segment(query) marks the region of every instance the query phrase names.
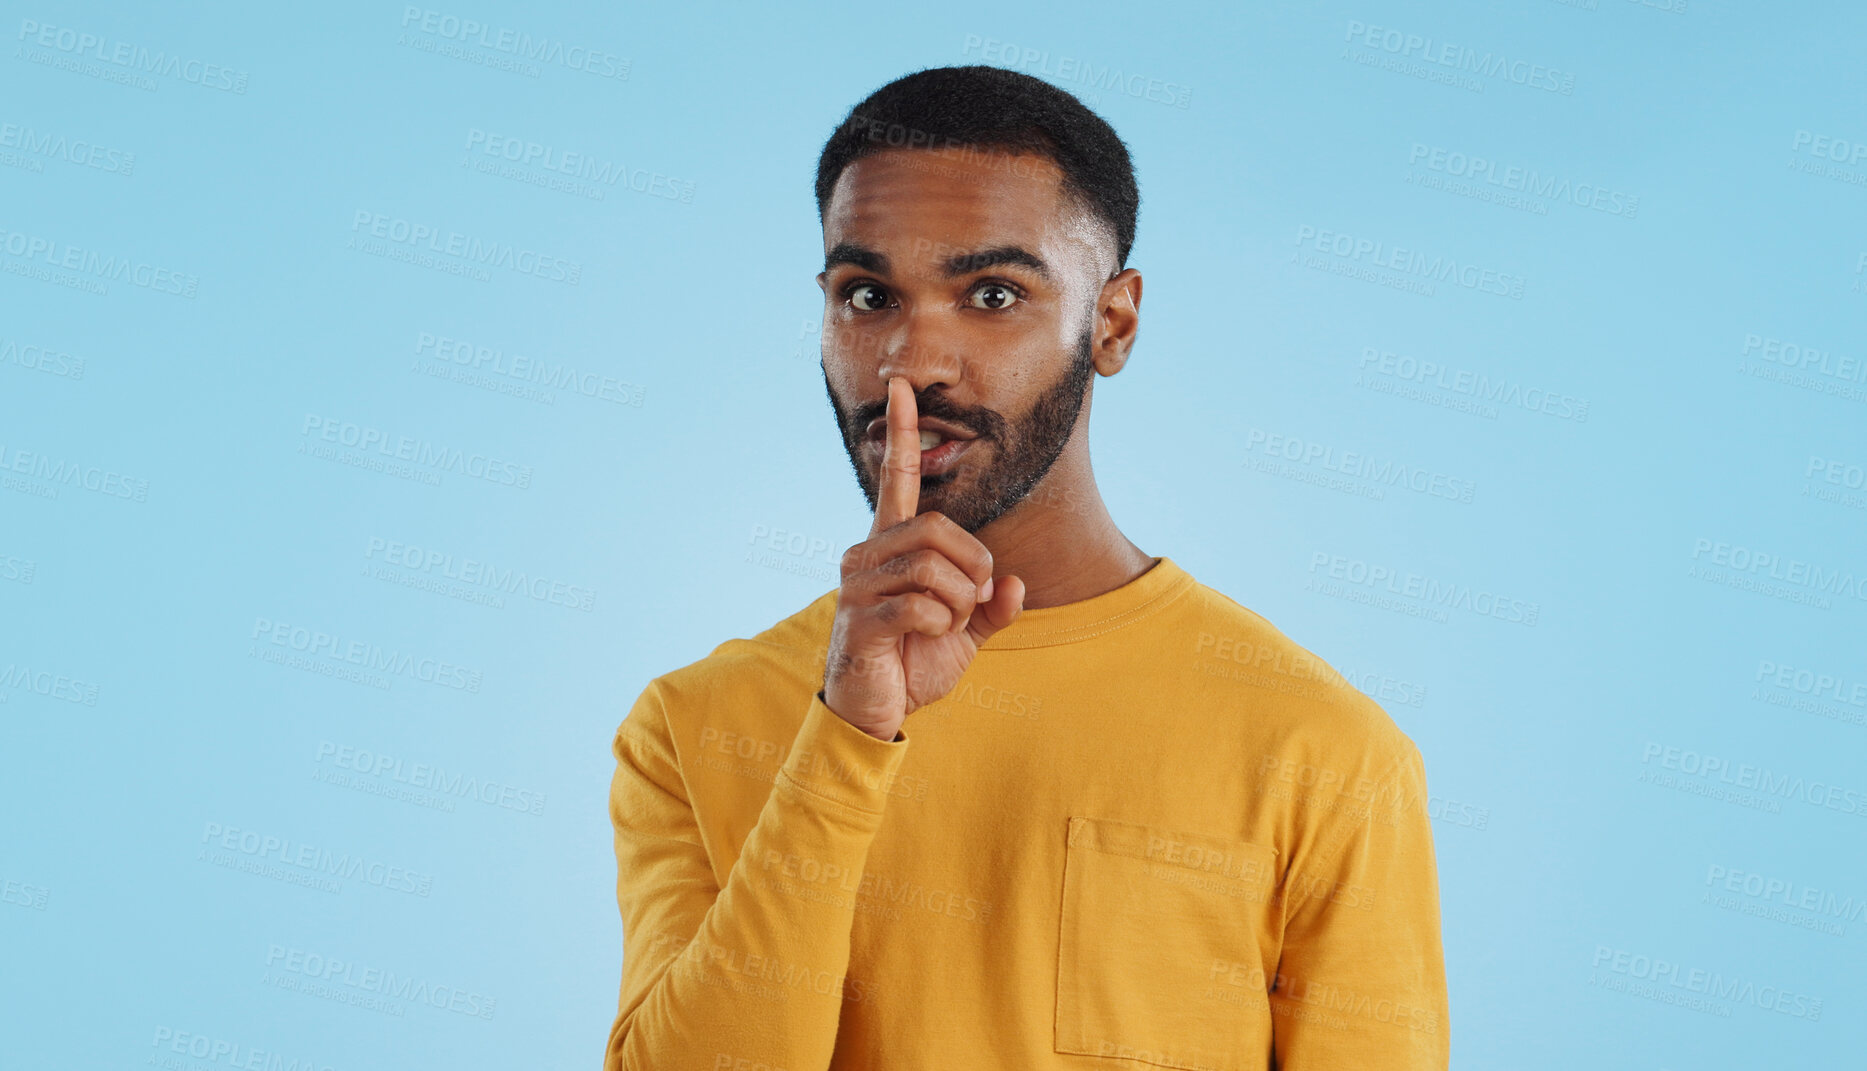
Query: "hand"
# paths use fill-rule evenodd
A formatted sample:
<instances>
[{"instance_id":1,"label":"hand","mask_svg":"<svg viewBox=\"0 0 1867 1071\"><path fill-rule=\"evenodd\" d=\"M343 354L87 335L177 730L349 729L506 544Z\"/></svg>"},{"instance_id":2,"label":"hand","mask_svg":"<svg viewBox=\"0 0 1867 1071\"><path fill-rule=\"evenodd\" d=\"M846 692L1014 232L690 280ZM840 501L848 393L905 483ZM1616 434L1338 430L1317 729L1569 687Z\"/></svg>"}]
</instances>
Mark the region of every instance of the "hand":
<instances>
[{"instance_id":1,"label":"hand","mask_svg":"<svg viewBox=\"0 0 1867 1071\"><path fill-rule=\"evenodd\" d=\"M838 603L830 640L823 693L827 707L853 725L885 741L893 741L907 714L948 694L985 641L1020 615L1025 589L1021 578L993 578L991 554L977 538L939 511L917 514L920 483L920 441L917 410L911 385L899 376L889 379L885 444L875 518L869 538L843 554Z\"/></svg>"}]
</instances>

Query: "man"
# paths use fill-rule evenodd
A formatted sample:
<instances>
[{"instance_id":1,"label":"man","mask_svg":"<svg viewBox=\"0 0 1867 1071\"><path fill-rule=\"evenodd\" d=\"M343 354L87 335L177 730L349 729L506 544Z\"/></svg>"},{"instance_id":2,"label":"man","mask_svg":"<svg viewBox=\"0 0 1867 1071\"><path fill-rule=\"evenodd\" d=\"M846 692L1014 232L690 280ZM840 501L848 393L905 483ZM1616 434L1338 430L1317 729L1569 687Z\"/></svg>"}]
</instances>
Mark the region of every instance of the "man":
<instances>
[{"instance_id":1,"label":"man","mask_svg":"<svg viewBox=\"0 0 1867 1071\"><path fill-rule=\"evenodd\" d=\"M1139 201L1126 147L1106 123L1061 89L1006 69L965 67L924 70L883 87L854 108L823 148L816 185L825 250L822 371L840 430L875 524L843 557L840 586L767 630L650 681L617 731L611 807L625 943L621 990L605 1068L783 1069L1172 1068L1444 1071L1450 1053L1436 873L1421 754L1379 706L1265 620L1123 537L1098 496L1088 456L1090 381L1122 369L1137 337L1142 276L1127 266Z\"/></svg>"}]
</instances>

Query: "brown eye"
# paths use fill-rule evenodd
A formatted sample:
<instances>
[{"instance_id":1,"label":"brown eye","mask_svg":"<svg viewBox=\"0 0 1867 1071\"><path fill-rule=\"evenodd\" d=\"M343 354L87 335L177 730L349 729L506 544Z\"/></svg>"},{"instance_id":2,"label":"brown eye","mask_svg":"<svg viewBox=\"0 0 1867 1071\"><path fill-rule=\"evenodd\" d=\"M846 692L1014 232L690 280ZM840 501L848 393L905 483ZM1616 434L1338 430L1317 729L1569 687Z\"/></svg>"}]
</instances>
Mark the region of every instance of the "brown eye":
<instances>
[{"instance_id":1,"label":"brown eye","mask_svg":"<svg viewBox=\"0 0 1867 1071\"><path fill-rule=\"evenodd\" d=\"M995 310L1007 308L1020 300L1017 294L1004 285L987 283L974 290L972 296L971 307Z\"/></svg>"},{"instance_id":2,"label":"brown eye","mask_svg":"<svg viewBox=\"0 0 1867 1071\"><path fill-rule=\"evenodd\" d=\"M861 311L875 311L887 305L887 292L880 287L870 284L863 284L852 289L849 299L852 306Z\"/></svg>"}]
</instances>

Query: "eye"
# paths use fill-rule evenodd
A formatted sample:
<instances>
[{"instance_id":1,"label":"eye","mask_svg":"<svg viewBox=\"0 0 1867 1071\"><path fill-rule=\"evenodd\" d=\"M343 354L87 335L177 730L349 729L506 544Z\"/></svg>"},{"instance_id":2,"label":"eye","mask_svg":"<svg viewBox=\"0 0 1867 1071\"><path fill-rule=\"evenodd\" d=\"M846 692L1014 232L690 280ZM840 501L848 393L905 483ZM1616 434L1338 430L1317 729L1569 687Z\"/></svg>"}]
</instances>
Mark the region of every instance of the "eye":
<instances>
[{"instance_id":1,"label":"eye","mask_svg":"<svg viewBox=\"0 0 1867 1071\"><path fill-rule=\"evenodd\" d=\"M997 283L985 283L973 290L969 303L971 307L993 310L1008 308L1021 300L1021 296L1008 286Z\"/></svg>"},{"instance_id":2,"label":"eye","mask_svg":"<svg viewBox=\"0 0 1867 1071\"><path fill-rule=\"evenodd\" d=\"M852 306L861 311L877 311L887 305L887 292L879 286L872 284L860 284L851 288L847 293L848 299Z\"/></svg>"}]
</instances>

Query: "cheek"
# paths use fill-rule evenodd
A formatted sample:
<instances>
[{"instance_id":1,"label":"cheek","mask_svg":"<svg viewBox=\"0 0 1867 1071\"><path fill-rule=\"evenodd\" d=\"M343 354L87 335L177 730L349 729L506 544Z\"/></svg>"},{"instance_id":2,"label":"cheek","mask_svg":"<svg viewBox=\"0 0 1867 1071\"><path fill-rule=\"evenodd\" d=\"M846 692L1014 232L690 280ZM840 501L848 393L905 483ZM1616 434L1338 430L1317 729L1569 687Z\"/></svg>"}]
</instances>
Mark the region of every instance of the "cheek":
<instances>
[{"instance_id":1,"label":"cheek","mask_svg":"<svg viewBox=\"0 0 1867 1071\"><path fill-rule=\"evenodd\" d=\"M820 356L824 377L833 390L840 396L846 398L851 397L858 379L858 367L851 357L847 341L831 328L819 340Z\"/></svg>"},{"instance_id":2,"label":"cheek","mask_svg":"<svg viewBox=\"0 0 1867 1071\"><path fill-rule=\"evenodd\" d=\"M850 375L864 369L872 369L880 360L884 335L872 328L861 328L831 318L823 327L822 346L825 360L833 373L840 368Z\"/></svg>"},{"instance_id":3,"label":"cheek","mask_svg":"<svg viewBox=\"0 0 1867 1071\"><path fill-rule=\"evenodd\" d=\"M971 382L980 402L1008 417L1024 412L1033 393L1065 364L1065 354L1045 329L1028 328L1017 332L995 331L966 340L965 376Z\"/></svg>"}]
</instances>

